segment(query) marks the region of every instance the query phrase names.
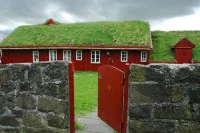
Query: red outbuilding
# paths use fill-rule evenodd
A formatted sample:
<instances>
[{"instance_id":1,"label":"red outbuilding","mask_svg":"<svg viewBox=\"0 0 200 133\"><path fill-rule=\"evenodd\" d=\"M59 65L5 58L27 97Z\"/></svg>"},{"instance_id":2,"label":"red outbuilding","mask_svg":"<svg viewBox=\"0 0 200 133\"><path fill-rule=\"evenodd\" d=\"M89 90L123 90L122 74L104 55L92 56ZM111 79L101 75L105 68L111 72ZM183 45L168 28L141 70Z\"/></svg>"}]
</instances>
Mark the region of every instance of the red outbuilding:
<instances>
[{"instance_id":1,"label":"red outbuilding","mask_svg":"<svg viewBox=\"0 0 200 133\"><path fill-rule=\"evenodd\" d=\"M50 20L46 20L48 21L44 24L47 25L52 25L56 24L54 20L52 19L48 19Z\"/></svg>"},{"instance_id":2,"label":"red outbuilding","mask_svg":"<svg viewBox=\"0 0 200 133\"><path fill-rule=\"evenodd\" d=\"M176 61L176 62L180 64L185 63L192 63L192 49L195 48L195 45L187 39L185 38L183 38L183 39L178 42L178 43L171 47L174 49L174 53Z\"/></svg>"},{"instance_id":3,"label":"red outbuilding","mask_svg":"<svg viewBox=\"0 0 200 133\"><path fill-rule=\"evenodd\" d=\"M22 26L18 28L6 38L2 41L0 49L2 52L1 64L18 63L30 63L51 61L70 61L74 62L75 70L84 71L97 71L98 67L102 65L111 65L116 67L122 70L127 70L128 66L132 63L139 64L149 64L150 52L152 48L151 35L149 25L147 22L138 21L116 22L94 22L86 23L64 24L59 24L50 26L46 26L46 24L52 22L51 19L44 25L28 26ZM15 33L18 34L17 38Z\"/></svg>"}]
</instances>

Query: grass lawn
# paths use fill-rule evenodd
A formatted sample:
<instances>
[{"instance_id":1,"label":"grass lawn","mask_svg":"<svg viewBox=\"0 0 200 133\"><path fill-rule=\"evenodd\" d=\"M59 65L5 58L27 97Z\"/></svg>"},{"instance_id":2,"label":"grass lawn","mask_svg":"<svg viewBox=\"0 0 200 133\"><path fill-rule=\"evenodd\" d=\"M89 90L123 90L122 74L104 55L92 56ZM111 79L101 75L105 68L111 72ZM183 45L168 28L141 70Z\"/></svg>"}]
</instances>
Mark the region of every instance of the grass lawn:
<instances>
[{"instance_id":1,"label":"grass lawn","mask_svg":"<svg viewBox=\"0 0 200 133\"><path fill-rule=\"evenodd\" d=\"M98 73L96 72L80 72L76 71L74 74L75 84L75 115L78 116L85 115L90 112L94 111L97 105L97 99L98 87Z\"/></svg>"}]
</instances>

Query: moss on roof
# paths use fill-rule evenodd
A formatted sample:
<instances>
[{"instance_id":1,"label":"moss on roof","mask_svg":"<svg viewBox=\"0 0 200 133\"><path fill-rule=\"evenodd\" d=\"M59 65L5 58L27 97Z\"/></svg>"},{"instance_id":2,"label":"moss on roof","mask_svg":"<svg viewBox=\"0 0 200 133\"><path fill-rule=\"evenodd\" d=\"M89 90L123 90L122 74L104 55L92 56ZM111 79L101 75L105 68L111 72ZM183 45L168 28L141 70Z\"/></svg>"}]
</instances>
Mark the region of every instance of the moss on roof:
<instances>
[{"instance_id":1,"label":"moss on roof","mask_svg":"<svg viewBox=\"0 0 200 133\"><path fill-rule=\"evenodd\" d=\"M154 61L166 62L169 61L175 61L174 55L172 50L171 47L172 46L178 42L183 38L185 37L193 43L193 44L197 47L193 49L193 61L200 61L200 31L172 31L168 32L162 31L153 31L152 33L153 49L151 53L151 59L149 60Z\"/></svg>"},{"instance_id":2,"label":"moss on roof","mask_svg":"<svg viewBox=\"0 0 200 133\"><path fill-rule=\"evenodd\" d=\"M127 21L123 22L90 22L84 23L64 24L58 23L54 25L48 26L41 24L37 25L21 26L16 29L6 38L2 41L1 46L93 46L91 45L98 46L150 46L150 35L149 26L147 22L137 21Z\"/></svg>"}]
</instances>

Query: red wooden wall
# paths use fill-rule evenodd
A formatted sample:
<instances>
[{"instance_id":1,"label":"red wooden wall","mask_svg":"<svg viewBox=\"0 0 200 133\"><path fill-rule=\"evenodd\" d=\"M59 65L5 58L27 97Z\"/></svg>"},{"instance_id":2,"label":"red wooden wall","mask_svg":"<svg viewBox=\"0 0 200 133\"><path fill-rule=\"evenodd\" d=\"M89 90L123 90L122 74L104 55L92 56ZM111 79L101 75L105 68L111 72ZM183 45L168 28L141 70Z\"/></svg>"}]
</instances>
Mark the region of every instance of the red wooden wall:
<instances>
[{"instance_id":1,"label":"red wooden wall","mask_svg":"<svg viewBox=\"0 0 200 133\"><path fill-rule=\"evenodd\" d=\"M140 64L149 64L150 52L151 51L147 51L147 56L148 54L147 61L148 62L142 62L140 61L141 57L141 51L128 51L128 62L121 62L121 53L120 49L119 51L114 50L110 51L106 50L101 50L100 53L100 62L99 64L95 64L91 63L91 51L89 50L83 50L82 53L82 61L76 60L76 52L74 49L72 52L72 61L74 62L75 66L75 70L82 71L97 71L98 67L102 65L111 65L116 67L122 70L126 70L129 66L131 63ZM109 52L109 54L106 53Z\"/></svg>"},{"instance_id":2,"label":"red wooden wall","mask_svg":"<svg viewBox=\"0 0 200 133\"><path fill-rule=\"evenodd\" d=\"M71 54L72 62L74 62L75 70L80 71L97 71L98 67L102 65L111 65L116 67L122 70L127 70L129 65L129 64L133 63L138 64L149 64L150 52L151 51L147 51L147 62L141 62L141 51L134 51L129 50L128 53L128 61L126 62L121 62L121 51L119 50L100 50L100 63L98 64L92 64L91 61L91 50L82 50L82 60L76 60L76 50L71 50ZM3 50L2 63L2 64L17 63L31 63L33 62L33 58L32 51L35 51L33 50ZM40 62L50 61L49 60L49 50L36 50L39 51L39 58ZM63 50L57 50L57 60L63 60Z\"/></svg>"}]
</instances>

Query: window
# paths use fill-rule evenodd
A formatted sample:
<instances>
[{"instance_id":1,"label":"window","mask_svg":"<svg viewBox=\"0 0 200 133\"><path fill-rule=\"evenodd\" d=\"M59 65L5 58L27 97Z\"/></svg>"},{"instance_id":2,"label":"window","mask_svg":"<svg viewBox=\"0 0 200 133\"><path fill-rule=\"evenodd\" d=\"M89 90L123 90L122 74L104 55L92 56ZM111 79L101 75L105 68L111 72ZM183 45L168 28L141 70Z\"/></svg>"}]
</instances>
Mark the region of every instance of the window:
<instances>
[{"instance_id":1,"label":"window","mask_svg":"<svg viewBox=\"0 0 200 133\"><path fill-rule=\"evenodd\" d=\"M127 62L128 60L128 51L121 51L121 62Z\"/></svg>"},{"instance_id":2,"label":"window","mask_svg":"<svg viewBox=\"0 0 200 133\"><path fill-rule=\"evenodd\" d=\"M71 61L71 50L63 50L63 60L66 61Z\"/></svg>"},{"instance_id":3,"label":"window","mask_svg":"<svg viewBox=\"0 0 200 133\"><path fill-rule=\"evenodd\" d=\"M39 51L33 51L33 62L39 62Z\"/></svg>"},{"instance_id":4,"label":"window","mask_svg":"<svg viewBox=\"0 0 200 133\"><path fill-rule=\"evenodd\" d=\"M82 51L80 50L76 50L76 60L82 60Z\"/></svg>"},{"instance_id":5,"label":"window","mask_svg":"<svg viewBox=\"0 0 200 133\"><path fill-rule=\"evenodd\" d=\"M49 61L56 61L57 59L57 50L50 50L49 53Z\"/></svg>"},{"instance_id":6,"label":"window","mask_svg":"<svg viewBox=\"0 0 200 133\"><path fill-rule=\"evenodd\" d=\"M146 62L147 58L147 52L145 51L141 51L141 62Z\"/></svg>"},{"instance_id":7,"label":"window","mask_svg":"<svg viewBox=\"0 0 200 133\"><path fill-rule=\"evenodd\" d=\"M100 51L98 50L95 50L91 51L91 63L100 63Z\"/></svg>"}]
</instances>

